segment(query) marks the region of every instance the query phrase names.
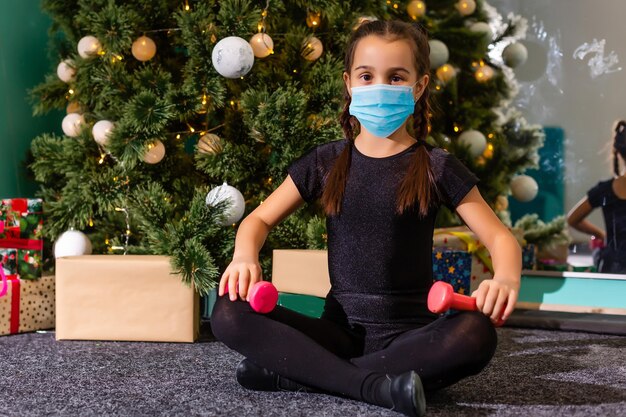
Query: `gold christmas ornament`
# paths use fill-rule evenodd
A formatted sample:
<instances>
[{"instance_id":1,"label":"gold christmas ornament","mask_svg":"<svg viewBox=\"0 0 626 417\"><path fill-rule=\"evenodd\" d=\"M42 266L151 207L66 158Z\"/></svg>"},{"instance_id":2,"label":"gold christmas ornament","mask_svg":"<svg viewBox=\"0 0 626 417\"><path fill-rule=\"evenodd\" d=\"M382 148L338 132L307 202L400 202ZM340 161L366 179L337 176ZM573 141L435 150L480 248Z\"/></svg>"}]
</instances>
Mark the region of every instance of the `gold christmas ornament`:
<instances>
[{"instance_id":1,"label":"gold christmas ornament","mask_svg":"<svg viewBox=\"0 0 626 417\"><path fill-rule=\"evenodd\" d=\"M81 107L79 103L75 101L71 102L69 102L66 108L66 112L67 114L72 113L82 113L82 111Z\"/></svg>"},{"instance_id":2,"label":"gold christmas ornament","mask_svg":"<svg viewBox=\"0 0 626 417\"><path fill-rule=\"evenodd\" d=\"M157 48L155 42L150 38L146 36L141 36L134 41L132 45L132 54L137 60L142 61L147 61L151 59L155 56Z\"/></svg>"},{"instance_id":3,"label":"gold christmas ornament","mask_svg":"<svg viewBox=\"0 0 626 417\"><path fill-rule=\"evenodd\" d=\"M420 0L412 0L407 6L407 11L409 15L413 20L417 20L419 18L424 16L426 12L426 7L424 2Z\"/></svg>"},{"instance_id":4,"label":"gold christmas ornament","mask_svg":"<svg viewBox=\"0 0 626 417\"><path fill-rule=\"evenodd\" d=\"M311 28L316 28L320 26L321 22L321 13L310 11L307 15L306 22L307 26Z\"/></svg>"},{"instance_id":5,"label":"gold christmas ornament","mask_svg":"<svg viewBox=\"0 0 626 417\"><path fill-rule=\"evenodd\" d=\"M258 33L253 35L249 42L252 48L255 57L260 58L264 58L268 56L274 52L273 49L274 45L271 37L264 33Z\"/></svg>"},{"instance_id":6,"label":"gold christmas ornament","mask_svg":"<svg viewBox=\"0 0 626 417\"><path fill-rule=\"evenodd\" d=\"M455 6L461 15L466 16L473 14L476 8L476 4L474 0L459 0L459 1Z\"/></svg>"},{"instance_id":7,"label":"gold christmas ornament","mask_svg":"<svg viewBox=\"0 0 626 417\"><path fill-rule=\"evenodd\" d=\"M217 135L212 133L208 133L200 137L197 147L198 152L205 154L216 155L222 152L223 148L222 139Z\"/></svg>"},{"instance_id":8,"label":"gold christmas ornament","mask_svg":"<svg viewBox=\"0 0 626 417\"><path fill-rule=\"evenodd\" d=\"M504 195L498 195L496 199L495 206L495 210L498 211L504 211L508 209L509 204L508 197Z\"/></svg>"},{"instance_id":9,"label":"gold christmas ornament","mask_svg":"<svg viewBox=\"0 0 626 417\"><path fill-rule=\"evenodd\" d=\"M314 61L318 59L322 55L323 51L323 45L320 39L314 36L312 36L304 40L302 47L302 56L306 59L310 61Z\"/></svg>"},{"instance_id":10,"label":"gold christmas ornament","mask_svg":"<svg viewBox=\"0 0 626 417\"><path fill-rule=\"evenodd\" d=\"M160 140L156 139L155 141L149 144L143 158L144 162L151 164L155 164L160 162L164 158L166 151L164 145Z\"/></svg>"},{"instance_id":11,"label":"gold christmas ornament","mask_svg":"<svg viewBox=\"0 0 626 417\"><path fill-rule=\"evenodd\" d=\"M455 68L450 65L446 64L443 65L437 69L436 74L437 78L443 83L447 83L451 80L456 76L456 72Z\"/></svg>"},{"instance_id":12,"label":"gold christmas ornament","mask_svg":"<svg viewBox=\"0 0 626 417\"><path fill-rule=\"evenodd\" d=\"M495 72L491 66L487 65L483 65L478 68L475 73L475 77L478 82L486 82L492 79L495 73Z\"/></svg>"}]
</instances>

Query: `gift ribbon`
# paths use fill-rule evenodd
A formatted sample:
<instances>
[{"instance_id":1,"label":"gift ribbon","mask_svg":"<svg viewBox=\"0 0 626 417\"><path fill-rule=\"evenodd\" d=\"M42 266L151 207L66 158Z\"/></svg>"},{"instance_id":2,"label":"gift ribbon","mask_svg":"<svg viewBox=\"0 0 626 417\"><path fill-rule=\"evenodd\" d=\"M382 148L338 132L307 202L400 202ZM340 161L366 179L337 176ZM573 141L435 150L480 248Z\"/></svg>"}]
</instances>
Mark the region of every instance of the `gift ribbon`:
<instances>
[{"instance_id":1,"label":"gift ribbon","mask_svg":"<svg viewBox=\"0 0 626 417\"><path fill-rule=\"evenodd\" d=\"M10 329L10 334L18 333L19 329L20 317L20 281L18 278L8 279L12 286L11 308Z\"/></svg>"},{"instance_id":2,"label":"gift ribbon","mask_svg":"<svg viewBox=\"0 0 626 417\"><path fill-rule=\"evenodd\" d=\"M0 248L20 249L25 250L43 250L43 240L30 239L12 238L2 238L0 241Z\"/></svg>"},{"instance_id":3,"label":"gift ribbon","mask_svg":"<svg viewBox=\"0 0 626 417\"><path fill-rule=\"evenodd\" d=\"M454 236L458 238L464 242L467 246L467 251L472 254L476 253L476 255L490 271L493 275L493 264L488 252L484 246L476 239L472 237L469 233L456 231L440 230L436 230L435 233L436 235L443 234L449 234Z\"/></svg>"},{"instance_id":4,"label":"gift ribbon","mask_svg":"<svg viewBox=\"0 0 626 417\"><path fill-rule=\"evenodd\" d=\"M1 265L0 266L0 274L2 282L2 287L0 290L0 297L5 296L8 291L8 286L10 282L12 288L11 301L11 315L10 320L9 333L12 334L18 333L19 329L19 318L20 312L19 308L20 302L20 280L13 276L9 279L7 278Z\"/></svg>"},{"instance_id":5,"label":"gift ribbon","mask_svg":"<svg viewBox=\"0 0 626 417\"><path fill-rule=\"evenodd\" d=\"M8 286L7 278L6 276L3 269L3 267L0 263L0 275L2 283L2 287L0 290L0 297L2 297L7 294Z\"/></svg>"}]
</instances>

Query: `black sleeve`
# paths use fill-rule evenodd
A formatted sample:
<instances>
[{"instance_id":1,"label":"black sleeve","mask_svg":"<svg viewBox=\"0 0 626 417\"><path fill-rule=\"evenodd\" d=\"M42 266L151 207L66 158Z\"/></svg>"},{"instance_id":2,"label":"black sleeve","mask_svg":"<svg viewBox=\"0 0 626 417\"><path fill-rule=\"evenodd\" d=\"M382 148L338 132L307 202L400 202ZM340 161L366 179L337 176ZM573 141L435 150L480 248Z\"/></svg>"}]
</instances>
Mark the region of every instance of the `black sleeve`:
<instances>
[{"instance_id":1,"label":"black sleeve","mask_svg":"<svg viewBox=\"0 0 626 417\"><path fill-rule=\"evenodd\" d=\"M432 169L436 180L436 184L442 199L442 203L452 210L455 210L458 205L474 186L478 184L479 180L469 169L465 167L459 159L452 154L442 149L434 148L431 160L433 163Z\"/></svg>"},{"instance_id":2,"label":"black sleeve","mask_svg":"<svg viewBox=\"0 0 626 417\"><path fill-rule=\"evenodd\" d=\"M318 162L318 146L308 152L304 155L293 162L288 169L288 173L298 189L303 200L308 203L314 201L321 196L322 191L320 169Z\"/></svg>"},{"instance_id":3,"label":"black sleeve","mask_svg":"<svg viewBox=\"0 0 626 417\"><path fill-rule=\"evenodd\" d=\"M605 194L601 182L596 185L587 192L587 197L590 204L593 208L601 207Z\"/></svg>"}]
</instances>

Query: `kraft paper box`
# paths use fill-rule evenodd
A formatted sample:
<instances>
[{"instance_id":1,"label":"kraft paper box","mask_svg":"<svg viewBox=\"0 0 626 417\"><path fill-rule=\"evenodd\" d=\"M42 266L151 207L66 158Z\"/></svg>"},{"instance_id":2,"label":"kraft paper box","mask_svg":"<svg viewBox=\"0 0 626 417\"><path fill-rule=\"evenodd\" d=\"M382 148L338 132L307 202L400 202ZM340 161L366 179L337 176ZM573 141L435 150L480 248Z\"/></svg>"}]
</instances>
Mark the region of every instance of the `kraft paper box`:
<instances>
[{"instance_id":1,"label":"kraft paper box","mask_svg":"<svg viewBox=\"0 0 626 417\"><path fill-rule=\"evenodd\" d=\"M45 276L37 280L23 280L13 276L6 281L6 292L0 298L0 335L6 335L54 328L55 324L55 280L53 276Z\"/></svg>"},{"instance_id":2,"label":"kraft paper box","mask_svg":"<svg viewBox=\"0 0 626 417\"><path fill-rule=\"evenodd\" d=\"M165 256L147 255L88 255L60 258L56 260L56 340L99 340L122 341L191 342L197 339L199 332L199 297L193 288L183 283L180 276L171 274L169 258Z\"/></svg>"},{"instance_id":3,"label":"kraft paper box","mask_svg":"<svg viewBox=\"0 0 626 417\"><path fill-rule=\"evenodd\" d=\"M330 281L328 267L327 251L323 250L311 250L285 249L285 250L273 250L272 275L272 282L279 292L310 295L325 298L330 288Z\"/></svg>"}]
</instances>

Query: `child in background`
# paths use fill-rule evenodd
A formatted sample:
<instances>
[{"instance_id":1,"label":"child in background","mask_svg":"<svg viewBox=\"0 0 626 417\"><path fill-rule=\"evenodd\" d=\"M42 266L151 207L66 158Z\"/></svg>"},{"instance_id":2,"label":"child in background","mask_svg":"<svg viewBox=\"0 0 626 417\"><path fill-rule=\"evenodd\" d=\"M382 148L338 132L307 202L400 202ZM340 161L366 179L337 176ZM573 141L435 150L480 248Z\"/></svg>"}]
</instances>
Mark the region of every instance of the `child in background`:
<instances>
[{"instance_id":1,"label":"child in background","mask_svg":"<svg viewBox=\"0 0 626 417\"><path fill-rule=\"evenodd\" d=\"M626 273L626 175L620 173L619 158L626 162L626 120L619 120L614 124L613 153L613 164L614 178L607 180L601 181L587 192L587 193L568 214L568 224L575 229L592 236L594 264L599 272L610 273ZM586 218L597 207L602 208L606 232L589 222Z\"/></svg>"},{"instance_id":2,"label":"child in background","mask_svg":"<svg viewBox=\"0 0 626 417\"><path fill-rule=\"evenodd\" d=\"M210 320L216 338L246 357L238 366L236 376L242 387L259 390L295 390L330 393L386 407L414 417L425 413L425 391L440 389L481 371L488 364L496 349L497 337L492 323L509 317L517 300L521 271L521 253L518 243L482 198L476 186L478 179L452 155L426 143L429 112L429 47L426 32L417 25L395 21L374 21L363 24L354 32L346 50L344 80L345 105L340 120L346 138L317 146L290 165L285 181L239 225L233 259L221 278L218 298ZM257 255L271 229L303 204L320 200L327 219L329 272L331 283L322 318L311 318L279 306L267 315L256 314L245 301L252 285L262 279ZM473 294L480 312L459 312L438 318L426 309L426 296L433 282L431 257L435 216L442 203L455 210L486 246L492 255L495 272L493 280L485 280ZM407 123L413 123L415 138L407 130Z\"/></svg>"}]
</instances>

